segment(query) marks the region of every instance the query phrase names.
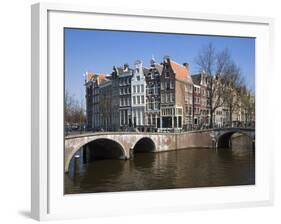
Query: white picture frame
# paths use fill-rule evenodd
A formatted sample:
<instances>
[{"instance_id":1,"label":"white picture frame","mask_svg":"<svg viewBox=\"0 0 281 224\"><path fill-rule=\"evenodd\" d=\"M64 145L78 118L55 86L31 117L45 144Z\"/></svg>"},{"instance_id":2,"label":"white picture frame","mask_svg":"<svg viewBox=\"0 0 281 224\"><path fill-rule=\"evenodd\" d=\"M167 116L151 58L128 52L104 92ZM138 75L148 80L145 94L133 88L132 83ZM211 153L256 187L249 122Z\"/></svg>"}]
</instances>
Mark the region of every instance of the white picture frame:
<instances>
[{"instance_id":1,"label":"white picture frame","mask_svg":"<svg viewBox=\"0 0 281 224\"><path fill-rule=\"evenodd\" d=\"M201 13L137 10L115 9L103 9L90 6L39 3L32 6L32 134L31 203L31 213L33 218L39 220L109 216L143 213L183 211L194 209L200 209L230 207L242 207L268 205L273 204L273 147L270 141L270 134L263 131L270 127L268 120L270 116L267 99L270 95L270 80L266 78L265 73L272 73L273 26L274 20L269 18L206 14ZM63 27L92 28L157 32L165 32L239 36L251 36L256 38L256 184L252 186L198 188L174 190L109 193L74 195L63 195L63 103L62 99L63 95Z\"/></svg>"}]
</instances>

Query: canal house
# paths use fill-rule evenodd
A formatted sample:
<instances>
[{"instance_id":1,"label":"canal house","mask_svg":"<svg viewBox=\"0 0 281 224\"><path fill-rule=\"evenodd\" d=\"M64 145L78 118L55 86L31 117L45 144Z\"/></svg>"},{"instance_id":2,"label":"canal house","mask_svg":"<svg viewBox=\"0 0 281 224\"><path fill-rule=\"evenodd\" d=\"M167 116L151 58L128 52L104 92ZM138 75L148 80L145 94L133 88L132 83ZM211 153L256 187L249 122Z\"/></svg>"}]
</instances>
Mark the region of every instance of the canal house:
<instances>
[{"instance_id":1,"label":"canal house","mask_svg":"<svg viewBox=\"0 0 281 224\"><path fill-rule=\"evenodd\" d=\"M150 66L148 69L144 69L145 78L146 84L146 111L145 115L146 119L146 130L151 131L158 131L161 125L160 122L161 122L160 115L160 102L161 104L160 97L160 77L162 73L163 67L163 65L156 63L155 59L153 57L150 61Z\"/></svg>"},{"instance_id":2,"label":"canal house","mask_svg":"<svg viewBox=\"0 0 281 224\"><path fill-rule=\"evenodd\" d=\"M143 65L141 61L138 60L135 62L135 66L133 74L131 80L131 99L132 119L132 125L135 129L140 131L144 131L145 125L145 119L146 99L146 84Z\"/></svg>"},{"instance_id":3,"label":"canal house","mask_svg":"<svg viewBox=\"0 0 281 224\"><path fill-rule=\"evenodd\" d=\"M161 90L161 107L160 105L161 112L160 129L170 131L179 131L183 129L187 129L191 127L192 123L192 88L193 84L192 79L190 75L188 63L180 64L172 60L168 57L165 57L163 63L163 70L161 74L160 80Z\"/></svg>"}]
</instances>

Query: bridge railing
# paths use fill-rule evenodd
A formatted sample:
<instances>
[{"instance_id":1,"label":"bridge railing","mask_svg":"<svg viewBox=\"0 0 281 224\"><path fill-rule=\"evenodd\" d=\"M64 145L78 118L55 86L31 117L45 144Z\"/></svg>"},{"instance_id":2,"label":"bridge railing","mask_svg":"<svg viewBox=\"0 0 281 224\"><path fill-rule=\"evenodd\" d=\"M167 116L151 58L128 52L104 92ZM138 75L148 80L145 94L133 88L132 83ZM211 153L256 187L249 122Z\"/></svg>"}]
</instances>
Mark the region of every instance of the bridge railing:
<instances>
[{"instance_id":1,"label":"bridge railing","mask_svg":"<svg viewBox=\"0 0 281 224\"><path fill-rule=\"evenodd\" d=\"M80 130L65 130L65 136L79 135L82 134L101 133L181 133L195 131L219 130L224 129L251 129L255 129L255 125L238 124L240 125L231 125L233 126L227 125L215 125L211 128L210 126L196 126L187 128L177 129L173 129L165 128L159 129L161 128L150 130L148 129L144 131L139 131L141 130L130 128L132 129L114 131L101 129L99 130L88 130L84 129Z\"/></svg>"}]
</instances>

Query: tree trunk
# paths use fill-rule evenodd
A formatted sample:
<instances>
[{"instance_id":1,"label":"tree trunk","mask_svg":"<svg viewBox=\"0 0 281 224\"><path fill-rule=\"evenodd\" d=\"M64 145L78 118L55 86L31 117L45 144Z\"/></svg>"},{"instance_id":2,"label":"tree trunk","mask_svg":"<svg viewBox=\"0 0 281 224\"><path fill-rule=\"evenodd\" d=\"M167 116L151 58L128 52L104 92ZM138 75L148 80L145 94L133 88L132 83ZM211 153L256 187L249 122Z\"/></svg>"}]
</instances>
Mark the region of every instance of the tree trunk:
<instances>
[{"instance_id":1,"label":"tree trunk","mask_svg":"<svg viewBox=\"0 0 281 224\"><path fill-rule=\"evenodd\" d=\"M213 128L213 112L211 108L210 113L210 128Z\"/></svg>"}]
</instances>

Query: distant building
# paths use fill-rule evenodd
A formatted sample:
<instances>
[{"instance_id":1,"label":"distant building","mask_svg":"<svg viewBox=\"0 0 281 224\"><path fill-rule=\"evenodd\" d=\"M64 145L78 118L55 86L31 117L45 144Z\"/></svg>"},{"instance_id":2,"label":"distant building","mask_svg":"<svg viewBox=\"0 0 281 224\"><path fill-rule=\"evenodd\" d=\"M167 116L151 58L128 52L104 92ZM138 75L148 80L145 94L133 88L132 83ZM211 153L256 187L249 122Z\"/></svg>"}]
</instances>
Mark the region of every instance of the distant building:
<instances>
[{"instance_id":1,"label":"distant building","mask_svg":"<svg viewBox=\"0 0 281 224\"><path fill-rule=\"evenodd\" d=\"M215 111L213 115L213 122L214 122L213 126L217 128L222 128L220 127L228 126L229 120L229 112L227 107L225 106L221 106L219 107L215 110Z\"/></svg>"},{"instance_id":2,"label":"distant building","mask_svg":"<svg viewBox=\"0 0 281 224\"><path fill-rule=\"evenodd\" d=\"M86 114L87 130L99 130L101 126L101 122L100 101L100 84L106 81L106 74L96 74L91 72L87 72L86 75L85 83L86 91Z\"/></svg>"},{"instance_id":3,"label":"distant building","mask_svg":"<svg viewBox=\"0 0 281 224\"><path fill-rule=\"evenodd\" d=\"M255 98L248 93L246 88L234 89L232 93L235 100L235 105L229 104L225 100L221 92L224 82L220 75L214 77L208 76L204 71L191 76L188 63L180 64L172 60L166 56L161 63L156 63L155 59L152 57L149 68L144 67L141 61L135 61L134 68L130 68L128 63L121 67L113 67L113 71L110 75L104 74L86 73L85 88L86 86L86 109L87 129L95 131L130 131L134 130L143 131L168 131L175 132L184 130L201 129L210 127L212 114L213 127L221 127L242 125L243 126L253 126L255 119Z\"/></svg>"},{"instance_id":4,"label":"distant building","mask_svg":"<svg viewBox=\"0 0 281 224\"><path fill-rule=\"evenodd\" d=\"M112 130L115 131L119 131L120 129L120 114L119 110L120 104L120 99L119 82L118 77L119 73L118 69L114 66L113 65L113 70L111 74L112 86L112 107Z\"/></svg>"},{"instance_id":5,"label":"distant building","mask_svg":"<svg viewBox=\"0 0 281 224\"><path fill-rule=\"evenodd\" d=\"M151 131L157 131L160 126L160 105L161 101L160 96L160 77L162 73L163 67L164 66L156 63L154 58L152 58L150 62L150 66L148 69L144 69L146 85L146 110L145 114L146 122L145 121L146 126L146 130Z\"/></svg>"},{"instance_id":6,"label":"distant building","mask_svg":"<svg viewBox=\"0 0 281 224\"><path fill-rule=\"evenodd\" d=\"M119 114L119 127L118 129L123 130L125 130L131 127L132 127L132 123L131 104L131 81L133 74L133 69L129 68L129 64L124 64L123 68L120 67L114 68L114 71L112 75L112 83L114 83L114 94L114 103L119 102L118 114ZM117 108L114 108L114 112L117 113ZM114 118L116 122L118 119ZM115 123L114 126L116 125Z\"/></svg>"},{"instance_id":7,"label":"distant building","mask_svg":"<svg viewBox=\"0 0 281 224\"><path fill-rule=\"evenodd\" d=\"M132 121L132 125L133 127L138 129L139 130L144 131L145 125L145 121L146 101L146 84L144 72L144 69L141 61L136 61L135 63L135 67L131 80L131 103Z\"/></svg>"},{"instance_id":8,"label":"distant building","mask_svg":"<svg viewBox=\"0 0 281 224\"><path fill-rule=\"evenodd\" d=\"M198 128L207 127L209 126L210 118L210 107L208 97L209 97L209 93L207 76L204 72L200 72L202 73L196 75L192 75L193 85L194 83L193 90L193 122L194 128Z\"/></svg>"},{"instance_id":9,"label":"distant building","mask_svg":"<svg viewBox=\"0 0 281 224\"><path fill-rule=\"evenodd\" d=\"M192 124L192 114L191 110L192 106L192 88L193 84L192 79L190 75L188 63L182 65L172 61L169 57L165 57L163 64L163 70L161 76L161 114L160 129L174 130L189 129Z\"/></svg>"},{"instance_id":10,"label":"distant building","mask_svg":"<svg viewBox=\"0 0 281 224\"><path fill-rule=\"evenodd\" d=\"M93 120L92 122L93 116L93 84L94 74L87 71L85 79L86 97L85 95L86 101L86 124L87 124L86 128L87 130L91 130L93 127Z\"/></svg>"},{"instance_id":11,"label":"distant building","mask_svg":"<svg viewBox=\"0 0 281 224\"><path fill-rule=\"evenodd\" d=\"M100 127L99 128L100 130L109 131L113 131L113 121L112 117L113 113L112 104L112 81L109 79L112 77L107 77L100 82L99 87L99 105L97 105L97 108L99 108L99 123Z\"/></svg>"}]
</instances>

